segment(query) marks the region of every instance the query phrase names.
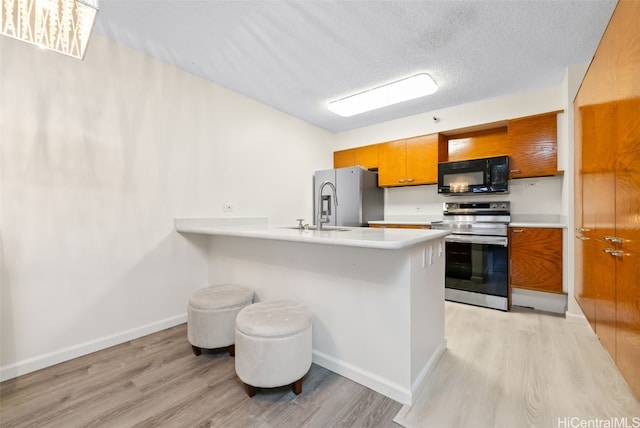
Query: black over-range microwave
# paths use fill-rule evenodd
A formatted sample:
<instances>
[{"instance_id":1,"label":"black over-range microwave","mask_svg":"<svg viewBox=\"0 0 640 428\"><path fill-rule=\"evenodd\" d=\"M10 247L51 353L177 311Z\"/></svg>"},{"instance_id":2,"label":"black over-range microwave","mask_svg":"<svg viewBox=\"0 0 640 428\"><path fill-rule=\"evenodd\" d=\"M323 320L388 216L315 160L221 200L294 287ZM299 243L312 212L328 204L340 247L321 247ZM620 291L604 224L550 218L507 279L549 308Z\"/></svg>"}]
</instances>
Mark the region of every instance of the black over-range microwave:
<instances>
[{"instance_id":1,"label":"black over-range microwave","mask_svg":"<svg viewBox=\"0 0 640 428\"><path fill-rule=\"evenodd\" d=\"M438 163L438 193L448 195L492 193L508 193L509 160L508 156L495 157L460 161Z\"/></svg>"}]
</instances>

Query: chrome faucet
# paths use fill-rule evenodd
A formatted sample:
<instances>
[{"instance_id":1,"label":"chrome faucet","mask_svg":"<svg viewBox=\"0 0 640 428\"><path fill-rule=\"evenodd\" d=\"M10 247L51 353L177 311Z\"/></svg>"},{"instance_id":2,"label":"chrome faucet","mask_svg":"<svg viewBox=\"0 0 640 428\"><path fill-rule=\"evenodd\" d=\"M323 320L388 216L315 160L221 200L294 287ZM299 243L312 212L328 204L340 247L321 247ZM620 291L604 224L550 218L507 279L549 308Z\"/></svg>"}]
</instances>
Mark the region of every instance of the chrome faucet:
<instances>
[{"instance_id":1,"label":"chrome faucet","mask_svg":"<svg viewBox=\"0 0 640 428\"><path fill-rule=\"evenodd\" d=\"M333 192L334 202L334 206L336 207L338 206L337 193L334 184L328 181L324 181L319 187L318 196L318 203L317 208L318 206L317 221L317 230L322 230L322 224L330 222L329 216L330 208L328 207L327 211L327 215L323 215L322 204L322 193L325 186L329 185Z\"/></svg>"}]
</instances>

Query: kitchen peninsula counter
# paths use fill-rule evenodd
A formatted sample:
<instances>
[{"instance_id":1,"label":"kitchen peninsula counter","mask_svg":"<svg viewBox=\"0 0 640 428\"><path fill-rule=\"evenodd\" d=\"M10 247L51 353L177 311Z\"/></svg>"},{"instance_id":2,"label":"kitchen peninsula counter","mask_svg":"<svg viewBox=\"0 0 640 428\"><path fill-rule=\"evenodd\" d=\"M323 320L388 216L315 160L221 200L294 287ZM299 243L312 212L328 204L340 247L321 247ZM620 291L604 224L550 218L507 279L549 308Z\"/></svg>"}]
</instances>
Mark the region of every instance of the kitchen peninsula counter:
<instances>
[{"instance_id":1,"label":"kitchen peninsula counter","mask_svg":"<svg viewBox=\"0 0 640 428\"><path fill-rule=\"evenodd\" d=\"M237 283L255 290L255 301L290 299L309 306L313 313L313 362L404 404L411 404L417 392L446 346L444 335L444 237L447 231L361 228L339 228L344 230L299 230L293 225L269 225L265 218L226 218L222 219L176 219L176 228L187 240L193 234L210 236L206 247L209 275L206 284ZM202 247L202 241L193 244Z\"/></svg>"},{"instance_id":2,"label":"kitchen peninsula counter","mask_svg":"<svg viewBox=\"0 0 640 428\"><path fill-rule=\"evenodd\" d=\"M323 230L301 229L291 225L271 225L261 218L239 218L225 222L226 219L176 219L176 231L184 233L194 233L214 235L301 242L325 245L335 245L368 248L387 249L403 249L418 244L446 236L449 232L432 230L410 230L376 229L365 227L339 227L325 226Z\"/></svg>"}]
</instances>

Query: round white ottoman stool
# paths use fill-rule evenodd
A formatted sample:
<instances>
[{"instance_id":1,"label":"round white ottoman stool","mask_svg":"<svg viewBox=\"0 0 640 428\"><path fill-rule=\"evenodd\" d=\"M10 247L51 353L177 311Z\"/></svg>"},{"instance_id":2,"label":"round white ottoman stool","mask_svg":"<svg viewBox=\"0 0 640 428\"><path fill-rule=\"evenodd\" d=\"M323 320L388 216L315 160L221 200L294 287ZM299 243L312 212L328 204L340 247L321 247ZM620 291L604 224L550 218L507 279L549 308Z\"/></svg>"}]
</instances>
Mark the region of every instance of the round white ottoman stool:
<instances>
[{"instance_id":1,"label":"round white ottoman stool","mask_svg":"<svg viewBox=\"0 0 640 428\"><path fill-rule=\"evenodd\" d=\"M236 354L235 367L237 375L245 385L246 391L250 397L255 395L255 387L266 388L285 386L292 384L294 394L299 395L302 390L302 379L311 366L312 352L312 334L311 311L305 306L292 301L279 300L256 303L248 306L240 311L236 319L235 340Z\"/></svg>"},{"instance_id":2,"label":"round white ottoman stool","mask_svg":"<svg viewBox=\"0 0 640 428\"><path fill-rule=\"evenodd\" d=\"M252 290L234 284L223 284L203 288L194 292L190 297L188 305L188 319L187 332L188 340L192 346L193 353L197 356L201 354L201 349L214 349L228 346L230 355L234 356L235 328L235 320L238 313L241 309L252 303L254 294Z\"/></svg>"}]
</instances>

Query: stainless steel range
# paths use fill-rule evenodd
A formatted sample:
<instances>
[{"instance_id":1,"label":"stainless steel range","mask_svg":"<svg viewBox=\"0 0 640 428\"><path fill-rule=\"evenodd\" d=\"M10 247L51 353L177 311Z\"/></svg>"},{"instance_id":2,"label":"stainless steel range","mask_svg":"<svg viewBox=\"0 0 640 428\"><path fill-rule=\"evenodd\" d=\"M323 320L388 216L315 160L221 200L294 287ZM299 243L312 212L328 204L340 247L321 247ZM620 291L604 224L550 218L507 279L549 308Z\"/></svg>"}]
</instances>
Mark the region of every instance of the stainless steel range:
<instances>
[{"instance_id":1,"label":"stainless steel range","mask_svg":"<svg viewBox=\"0 0 640 428\"><path fill-rule=\"evenodd\" d=\"M432 229L451 230L451 235L446 236L445 299L447 300L507 311L509 307L508 284L508 225L510 221L510 201L498 202L444 202L443 222L432 222Z\"/></svg>"}]
</instances>

